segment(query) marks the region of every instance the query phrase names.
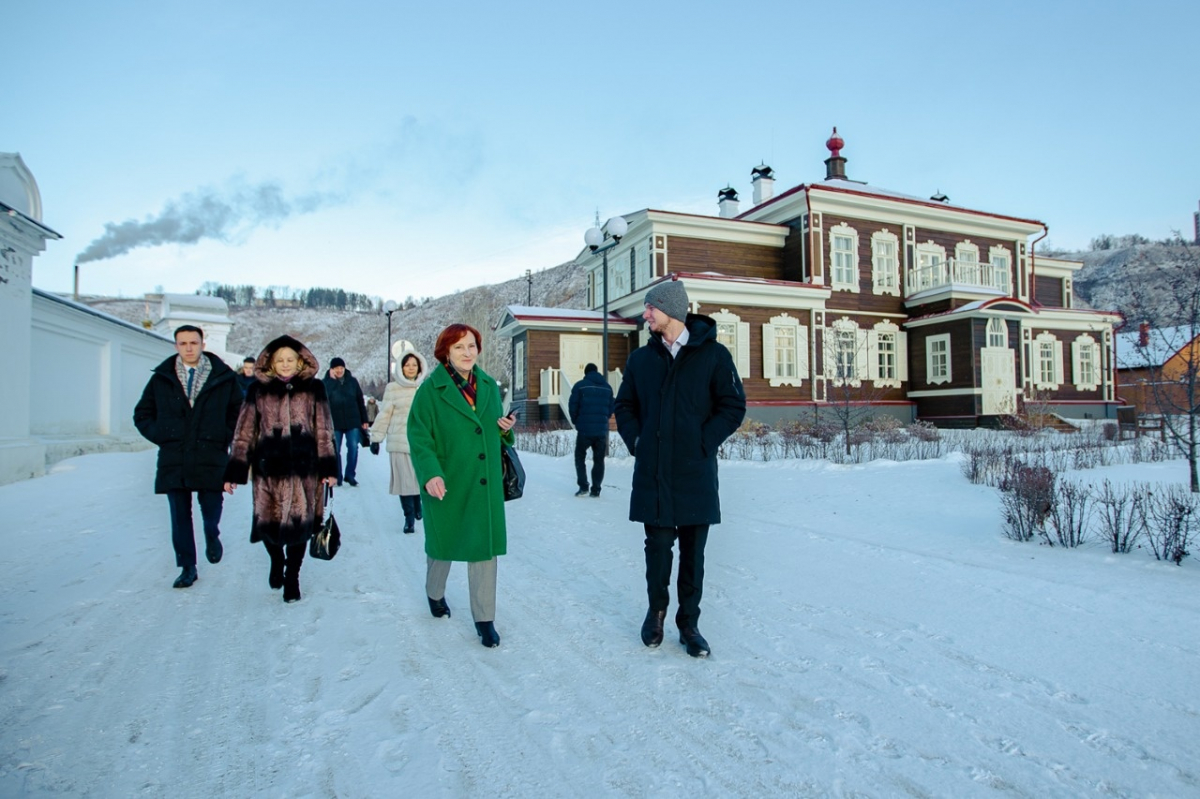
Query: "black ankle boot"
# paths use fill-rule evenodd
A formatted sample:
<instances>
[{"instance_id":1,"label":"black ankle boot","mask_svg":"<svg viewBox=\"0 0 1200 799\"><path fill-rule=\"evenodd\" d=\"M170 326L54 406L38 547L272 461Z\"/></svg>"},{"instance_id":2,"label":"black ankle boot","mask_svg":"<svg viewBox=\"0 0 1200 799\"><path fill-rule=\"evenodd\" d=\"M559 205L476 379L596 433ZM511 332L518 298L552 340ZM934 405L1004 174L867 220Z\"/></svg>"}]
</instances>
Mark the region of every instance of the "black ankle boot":
<instances>
[{"instance_id":1,"label":"black ankle boot","mask_svg":"<svg viewBox=\"0 0 1200 799\"><path fill-rule=\"evenodd\" d=\"M664 636L664 622L666 610L657 611L649 609L641 629L641 635L643 643L648 647L658 647L662 643Z\"/></svg>"},{"instance_id":2,"label":"black ankle boot","mask_svg":"<svg viewBox=\"0 0 1200 799\"><path fill-rule=\"evenodd\" d=\"M446 602L444 597L436 600L428 597L430 611L435 618L447 617L451 617L451 612Z\"/></svg>"},{"instance_id":3,"label":"black ankle boot","mask_svg":"<svg viewBox=\"0 0 1200 799\"><path fill-rule=\"evenodd\" d=\"M698 658L709 656L711 650L708 643L700 633L696 627L685 627L680 627L680 643L685 645L687 652L690 656Z\"/></svg>"},{"instance_id":4,"label":"black ankle boot","mask_svg":"<svg viewBox=\"0 0 1200 799\"><path fill-rule=\"evenodd\" d=\"M498 647L500 642L500 637L494 626L494 622L490 621L474 623L481 640L481 644L485 647L491 648Z\"/></svg>"},{"instance_id":5,"label":"black ankle boot","mask_svg":"<svg viewBox=\"0 0 1200 799\"><path fill-rule=\"evenodd\" d=\"M271 589L276 590L284 587L284 562L281 560L271 560L269 576L269 585Z\"/></svg>"},{"instance_id":6,"label":"black ankle boot","mask_svg":"<svg viewBox=\"0 0 1200 799\"><path fill-rule=\"evenodd\" d=\"M293 572L284 575L283 590L283 598L286 603L292 603L301 600L301 594L299 585L298 572Z\"/></svg>"},{"instance_id":7,"label":"black ankle boot","mask_svg":"<svg viewBox=\"0 0 1200 799\"><path fill-rule=\"evenodd\" d=\"M182 567L181 574L177 577L173 584L173 588L186 588L192 586L198 578L197 571L195 566Z\"/></svg>"}]
</instances>

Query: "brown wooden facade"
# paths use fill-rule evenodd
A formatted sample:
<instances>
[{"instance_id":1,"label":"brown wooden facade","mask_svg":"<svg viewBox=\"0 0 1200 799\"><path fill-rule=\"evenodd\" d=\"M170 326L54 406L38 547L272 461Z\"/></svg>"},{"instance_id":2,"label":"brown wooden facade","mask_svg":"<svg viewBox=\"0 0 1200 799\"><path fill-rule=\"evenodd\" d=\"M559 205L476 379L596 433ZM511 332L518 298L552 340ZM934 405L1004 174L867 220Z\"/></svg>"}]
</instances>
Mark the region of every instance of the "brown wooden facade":
<instances>
[{"instance_id":1,"label":"brown wooden facade","mask_svg":"<svg viewBox=\"0 0 1200 799\"><path fill-rule=\"evenodd\" d=\"M740 368L751 418L769 422L800 417L857 389L863 402L916 419L963 427L985 423L1003 407L1014 413L1033 395L1064 416L1114 418L1116 405L1112 331L1115 315L1071 309L1070 285L1080 263L1036 257L1033 244L1047 231L1041 222L973 210L886 191L837 177L791 189L733 218L701 216L649 209L625 215L629 231L609 248L608 308L631 328L610 337L609 370L621 369L629 352L646 340L640 317L646 290L659 280L682 280L695 312L713 317ZM535 330L519 318L504 327L514 342L524 341L527 375L556 366L558 329ZM857 283L835 283L832 235L854 230ZM590 312L600 307L602 259L586 249L575 260L589 276ZM932 348L947 346L948 379L926 374ZM1052 389L1038 370L1037 358L1056 351ZM1078 350L1095 381L1081 388L1075 360ZM539 397L530 390L513 398L532 403ZM880 273L895 275L876 287L877 256ZM844 350L857 340L860 351L852 357ZM857 369L852 377L839 376L839 369Z\"/></svg>"}]
</instances>

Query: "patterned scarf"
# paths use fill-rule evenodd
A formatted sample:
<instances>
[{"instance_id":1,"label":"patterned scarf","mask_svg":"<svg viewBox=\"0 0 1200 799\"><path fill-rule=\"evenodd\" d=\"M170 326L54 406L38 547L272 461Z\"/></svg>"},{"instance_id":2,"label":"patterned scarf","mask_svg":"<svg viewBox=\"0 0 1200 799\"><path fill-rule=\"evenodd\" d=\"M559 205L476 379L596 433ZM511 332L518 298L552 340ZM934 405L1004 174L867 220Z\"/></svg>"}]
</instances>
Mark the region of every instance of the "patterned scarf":
<instances>
[{"instance_id":1,"label":"patterned scarf","mask_svg":"<svg viewBox=\"0 0 1200 799\"><path fill-rule=\"evenodd\" d=\"M465 399L473 410L476 408L476 400L477 394L476 379L473 371L469 374L468 378L464 380L458 372L447 362L445 368Z\"/></svg>"},{"instance_id":2,"label":"patterned scarf","mask_svg":"<svg viewBox=\"0 0 1200 799\"><path fill-rule=\"evenodd\" d=\"M187 391L188 381L188 368L184 363L181 357L177 356L176 361L176 373L182 387L186 394L190 405L194 406L195 401L211 371L210 360L202 355L196 368L190 393Z\"/></svg>"}]
</instances>

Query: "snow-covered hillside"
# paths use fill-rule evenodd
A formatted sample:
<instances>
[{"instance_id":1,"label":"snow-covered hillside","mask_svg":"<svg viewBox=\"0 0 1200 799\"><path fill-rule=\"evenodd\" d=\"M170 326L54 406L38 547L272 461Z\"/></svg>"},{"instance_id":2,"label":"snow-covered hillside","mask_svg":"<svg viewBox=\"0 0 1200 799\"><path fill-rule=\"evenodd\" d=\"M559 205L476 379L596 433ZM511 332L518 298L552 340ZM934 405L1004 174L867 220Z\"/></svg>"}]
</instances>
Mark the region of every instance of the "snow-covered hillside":
<instances>
[{"instance_id":1,"label":"snow-covered hillside","mask_svg":"<svg viewBox=\"0 0 1200 799\"><path fill-rule=\"evenodd\" d=\"M586 297L582 271L571 262L533 273L531 286L524 277L497 284L482 286L429 300L414 308L392 313L392 340L408 339L430 357L437 334L448 324L459 321L474 325L485 337L482 366L494 376L507 379L511 371L510 350L491 336L492 326L498 323L505 305L531 303L549 307L582 307ZM364 385L383 386L387 362L387 317L382 313L309 309L232 307L231 316L235 324L228 337L228 350L254 356L271 339L286 332L306 342L323 365L335 356L341 356ZM93 299L89 305L136 324L148 318L157 320L158 307L143 300ZM395 293L401 297L407 293L398 285Z\"/></svg>"},{"instance_id":2,"label":"snow-covered hillside","mask_svg":"<svg viewBox=\"0 0 1200 799\"><path fill-rule=\"evenodd\" d=\"M89 456L59 463L47 477L1 486L0 581L0 797L512 797L880 797L1187 797L1200 795L1200 703L1194 695L1200 652L1200 573L1193 558L1176 567L1143 554L1113 555L1101 544L1067 551L1004 539L997 492L965 481L957 454L936 461L838 466L819 461L722 462L723 521L709 537L701 628L714 649L711 659L692 660L673 638L648 651L637 633L646 608L641 526L627 522L630 459L611 460L601 499L576 499L571 459L527 454L527 496L507 505L510 553L499 560L498 649L481 648L470 619L465 570L456 565L447 590L451 619L432 619L425 600L423 534L405 535L383 456L360 459L360 488L337 491L334 505L346 542L334 562L305 562L301 602L287 606L267 585L267 554L247 542L251 492L242 489L225 503L223 563L202 565L195 587L175 591L166 500L152 494L154 452ZM1181 482L1187 467L1171 461L1072 473L1072 480Z\"/></svg>"}]
</instances>

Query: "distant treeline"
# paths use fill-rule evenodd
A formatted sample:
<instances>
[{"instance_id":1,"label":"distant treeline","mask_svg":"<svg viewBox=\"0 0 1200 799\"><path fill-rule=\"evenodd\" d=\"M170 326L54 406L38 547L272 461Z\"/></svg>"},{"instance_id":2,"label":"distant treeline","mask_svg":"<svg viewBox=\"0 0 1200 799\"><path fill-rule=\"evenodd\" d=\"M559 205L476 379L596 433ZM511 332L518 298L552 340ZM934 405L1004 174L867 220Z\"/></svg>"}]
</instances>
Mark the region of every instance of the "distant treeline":
<instances>
[{"instance_id":1,"label":"distant treeline","mask_svg":"<svg viewBox=\"0 0 1200 799\"><path fill-rule=\"evenodd\" d=\"M1106 234L1095 237L1090 241L1089 250L1096 251L1122 249L1142 245L1148 245L1155 244L1167 246L1177 245L1181 243L1180 238L1176 236L1155 242L1144 236L1137 234L1132 234L1117 236Z\"/></svg>"},{"instance_id":2,"label":"distant treeline","mask_svg":"<svg viewBox=\"0 0 1200 799\"><path fill-rule=\"evenodd\" d=\"M281 307L381 312L384 304L382 298L330 288L293 289L289 287L272 286L264 289L250 285L232 285L206 282L196 291L197 295L223 298L230 307ZM397 305L399 309L407 310L429 301L428 296L419 301L410 296Z\"/></svg>"}]
</instances>

